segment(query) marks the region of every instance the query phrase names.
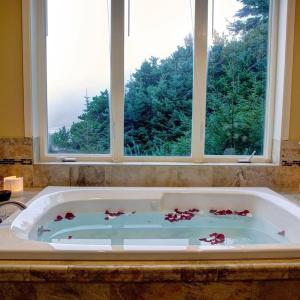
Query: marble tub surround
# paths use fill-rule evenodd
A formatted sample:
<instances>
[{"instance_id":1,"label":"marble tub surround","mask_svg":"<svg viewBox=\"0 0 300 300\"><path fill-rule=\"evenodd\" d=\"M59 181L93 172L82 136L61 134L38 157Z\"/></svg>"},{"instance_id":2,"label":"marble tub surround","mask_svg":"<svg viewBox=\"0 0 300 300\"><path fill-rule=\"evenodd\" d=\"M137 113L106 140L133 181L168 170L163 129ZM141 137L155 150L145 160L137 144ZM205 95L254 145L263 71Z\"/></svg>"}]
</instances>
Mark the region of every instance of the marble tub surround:
<instances>
[{"instance_id":1,"label":"marble tub surround","mask_svg":"<svg viewBox=\"0 0 300 300\"><path fill-rule=\"evenodd\" d=\"M190 187L209 187L213 186L236 187L268 187L276 190L291 189L295 191L299 191L300 176L300 167L296 166L279 166L262 164L248 165L232 164L228 165L220 164L215 165L209 164L198 165L194 164L151 165L131 164L58 164L53 163L49 164L35 164L30 166L14 165L10 166L6 165L0 165L0 176L6 176L15 175L24 177L24 185L28 188L34 187L43 188L47 186L130 186L179 187L183 186Z\"/></svg>"},{"instance_id":2,"label":"marble tub surround","mask_svg":"<svg viewBox=\"0 0 300 300\"><path fill-rule=\"evenodd\" d=\"M265 261L214 261L210 262L202 261L197 261L192 264L184 261L180 262L157 261L147 262L130 262L130 264L118 261L114 262L74 262L70 263L61 261L53 262L41 261L37 262L27 261L12 262L3 260L0 265L0 299L51 299L136 299L234 299L287 299L291 300L299 298L300 270L300 260L282 261L263 260Z\"/></svg>"},{"instance_id":3,"label":"marble tub surround","mask_svg":"<svg viewBox=\"0 0 300 300\"><path fill-rule=\"evenodd\" d=\"M12 281L17 282L27 281L36 282L57 282L61 281L70 282L147 282L181 282L179 281L194 282L226 281L273 280L300 280L300 259L280 260L265 260L253 260L249 261L245 260L199 261L126 261L44 261L28 261L22 260L18 261L0 260L0 282Z\"/></svg>"},{"instance_id":4,"label":"marble tub surround","mask_svg":"<svg viewBox=\"0 0 300 300\"><path fill-rule=\"evenodd\" d=\"M24 177L24 183L25 187L45 187L49 185L80 186L266 186L272 188L291 188L298 189L300 181L300 167L284 167L260 165L245 166L235 165L219 165L215 166L211 165L169 165L151 166L147 165L143 166L137 165L88 165L68 164L64 165L60 164L36 164L31 166L13 165L0 165L0 176L6 176L15 175Z\"/></svg>"}]
</instances>

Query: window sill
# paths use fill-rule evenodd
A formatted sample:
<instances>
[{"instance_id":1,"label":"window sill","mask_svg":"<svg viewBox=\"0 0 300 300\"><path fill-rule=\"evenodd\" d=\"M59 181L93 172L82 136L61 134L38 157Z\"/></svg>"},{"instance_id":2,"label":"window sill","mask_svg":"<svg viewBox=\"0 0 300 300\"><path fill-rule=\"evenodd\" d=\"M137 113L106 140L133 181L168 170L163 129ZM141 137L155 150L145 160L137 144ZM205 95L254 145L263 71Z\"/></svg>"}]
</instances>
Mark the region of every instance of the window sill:
<instances>
[{"instance_id":1,"label":"window sill","mask_svg":"<svg viewBox=\"0 0 300 300\"><path fill-rule=\"evenodd\" d=\"M164 167L173 166L193 166L214 167L221 166L248 167L271 166L273 167L281 165L277 163L267 162L256 162L248 163L226 162L198 162L200 163L192 162L94 162L88 161L66 162L62 162L58 161L56 162L34 162L34 165L51 165L82 166L80 165L87 166L166 166Z\"/></svg>"}]
</instances>

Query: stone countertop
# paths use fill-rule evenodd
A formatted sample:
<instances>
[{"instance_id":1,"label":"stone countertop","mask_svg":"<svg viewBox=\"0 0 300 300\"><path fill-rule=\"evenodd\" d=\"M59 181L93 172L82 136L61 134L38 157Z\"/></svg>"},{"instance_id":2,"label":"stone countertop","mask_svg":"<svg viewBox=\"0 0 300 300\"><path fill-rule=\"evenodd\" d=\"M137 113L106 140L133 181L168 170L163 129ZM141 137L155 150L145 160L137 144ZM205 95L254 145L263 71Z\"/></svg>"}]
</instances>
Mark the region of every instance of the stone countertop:
<instances>
[{"instance_id":1,"label":"stone countertop","mask_svg":"<svg viewBox=\"0 0 300 300\"><path fill-rule=\"evenodd\" d=\"M40 261L20 260L16 261L6 260L0 260L0 282L100 282L190 282L242 281L256 280L260 281L273 280L300 280L300 259L262 259L260 260L237 260L193 261ZM41 189L31 189L25 191L22 197L15 198L13 199L25 203L38 193ZM293 191L284 191L280 193L295 203L300 204L300 194Z\"/></svg>"}]
</instances>

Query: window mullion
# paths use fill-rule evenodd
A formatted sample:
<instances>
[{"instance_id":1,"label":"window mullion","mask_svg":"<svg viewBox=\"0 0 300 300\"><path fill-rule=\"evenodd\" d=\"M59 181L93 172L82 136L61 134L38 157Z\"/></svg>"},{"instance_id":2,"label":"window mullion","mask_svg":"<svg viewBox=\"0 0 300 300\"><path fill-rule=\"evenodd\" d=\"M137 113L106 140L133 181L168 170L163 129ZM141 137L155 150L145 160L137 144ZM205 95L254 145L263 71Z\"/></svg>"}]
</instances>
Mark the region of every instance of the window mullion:
<instances>
[{"instance_id":1,"label":"window mullion","mask_svg":"<svg viewBox=\"0 0 300 300\"><path fill-rule=\"evenodd\" d=\"M272 148L273 134L274 128L273 124L275 105L275 86L276 82L277 52L277 48L276 46L278 42L278 30L279 8L279 2L275 0L270 1L271 6L270 13L269 29L268 52L268 78L267 83L266 106L265 117L264 140L264 158L271 161L272 153Z\"/></svg>"},{"instance_id":2,"label":"window mullion","mask_svg":"<svg viewBox=\"0 0 300 300\"><path fill-rule=\"evenodd\" d=\"M110 37L111 35L110 50L111 70L110 93L111 126L111 152L113 161L122 161L124 156L123 152L124 138L124 0L111 0Z\"/></svg>"},{"instance_id":3,"label":"window mullion","mask_svg":"<svg viewBox=\"0 0 300 300\"><path fill-rule=\"evenodd\" d=\"M193 82L193 103L192 126L192 155L193 161L198 162L203 161L205 138L206 94L206 84L207 62L207 38L208 16L208 0L195 0L195 15L194 38L194 59Z\"/></svg>"}]
</instances>

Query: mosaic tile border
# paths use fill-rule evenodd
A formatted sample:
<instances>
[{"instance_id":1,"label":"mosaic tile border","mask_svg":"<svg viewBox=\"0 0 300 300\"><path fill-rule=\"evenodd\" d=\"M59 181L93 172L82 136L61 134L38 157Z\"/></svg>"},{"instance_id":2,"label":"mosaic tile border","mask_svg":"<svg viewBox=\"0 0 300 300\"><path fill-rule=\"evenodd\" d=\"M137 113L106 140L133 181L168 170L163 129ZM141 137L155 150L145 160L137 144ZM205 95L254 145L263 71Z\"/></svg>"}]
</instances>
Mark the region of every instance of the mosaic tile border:
<instances>
[{"instance_id":1,"label":"mosaic tile border","mask_svg":"<svg viewBox=\"0 0 300 300\"><path fill-rule=\"evenodd\" d=\"M26 165L32 165L33 163L32 159L29 159L25 158L23 159L0 159L0 164L5 165L13 165L17 164Z\"/></svg>"},{"instance_id":2,"label":"mosaic tile border","mask_svg":"<svg viewBox=\"0 0 300 300\"><path fill-rule=\"evenodd\" d=\"M300 167L300 160L289 161L283 160L281 162L282 167L283 166L296 166Z\"/></svg>"}]
</instances>

